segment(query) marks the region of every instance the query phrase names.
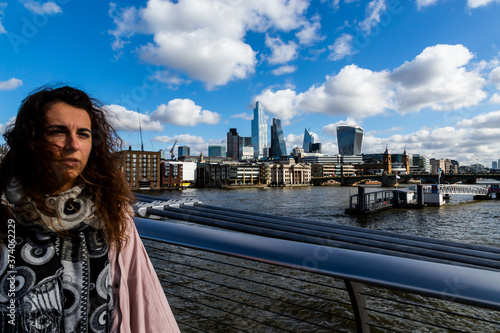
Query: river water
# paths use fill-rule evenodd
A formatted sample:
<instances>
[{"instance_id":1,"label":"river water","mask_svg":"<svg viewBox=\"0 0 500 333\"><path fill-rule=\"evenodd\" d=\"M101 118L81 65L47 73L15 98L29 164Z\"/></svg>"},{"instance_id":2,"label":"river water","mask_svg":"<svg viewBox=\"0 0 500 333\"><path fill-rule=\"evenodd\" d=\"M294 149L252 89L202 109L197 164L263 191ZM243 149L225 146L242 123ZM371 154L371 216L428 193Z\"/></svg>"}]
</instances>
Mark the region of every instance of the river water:
<instances>
[{"instance_id":1,"label":"river water","mask_svg":"<svg viewBox=\"0 0 500 333\"><path fill-rule=\"evenodd\" d=\"M462 242L496 246L500 248L500 200L493 200L481 201L473 200L472 195L452 195L450 200L444 206L438 207L427 207L423 209L395 209L366 216L351 216L344 213L349 204L349 196L357 193L357 187L325 186L302 187L226 189L191 189L148 194L161 196L159 197L180 199L185 198L201 200L204 204L223 207L299 218L389 231L405 234L437 238ZM381 187L367 187L367 192L381 190Z\"/></svg>"},{"instance_id":2,"label":"river water","mask_svg":"<svg viewBox=\"0 0 500 333\"><path fill-rule=\"evenodd\" d=\"M144 193L168 199L197 199L208 205L298 218L388 231L405 234L500 247L500 200L474 201L471 195L452 195L444 206L419 209L394 209L366 216L351 216L344 213L349 203L349 196L357 193L357 187L325 186L309 187L218 189L189 189L180 191L154 192ZM165 285L167 294L183 332L312 332L330 332L334 327L345 332L356 331L352 322L334 319L320 312L303 310L305 306L321 309L330 308L330 303L321 302L321 295L331 294L332 299L346 296L339 292L332 292L330 287L336 282L325 277L313 283L304 284L288 278L279 282L287 284L289 291L281 292L278 285L262 293L270 293L284 301L278 306L283 312L292 314L294 318L328 324L326 329L317 328L313 330L300 328L302 324L296 320L279 327L279 318L267 319L276 327L269 329L251 325L251 310L242 317L227 317L229 313L241 314L241 304L254 303L249 306L274 309L277 302L246 295L247 291L258 290L262 285L239 280L242 276L250 280L263 278L266 283L271 283L271 278L256 277L254 270L230 267L220 263L216 270L235 275L237 279L226 276L215 276L212 280L223 286L236 285L242 289L227 290L223 287L213 291L217 298L203 293L214 288L212 284L202 284L202 280L215 274L202 270L193 274L194 264L186 268L183 264L189 254L199 260L203 254L188 250L180 252L177 264L173 254L165 254L173 258L167 263L155 259L161 253L168 253L176 250L166 246L150 254L156 267L161 267L159 277L171 280ZM485 332L495 332L500 329L496 324L484 326L469 319L441 318L434 313L428 318L429 311L424 309L422 314L414 314L415 310L404 305L390 303L382 305L386 312L407 316L425 316L424 321L434 323L425 327L416 327L392 317L379 319L381 323L402 332L443 332L442 326L459 327L466 332ZM211 316L232 324L232 328L218 326L216 320L208 322L192 316L203 308L203 316ZM479 309L467 314L480 318L487 318L496 322L500 321L500 313L490 314ZM227 296L220 307L227 307L224 313L209 308L219 301L217 297L223 295ZM307 289L317 296L306 299L293 295ZM349 315L350 309L341 306L334 312ZM447 310L454 309L456 304L441 305L438 301L434 306L443 307ZM262 268L272 274L281 273L281 268ZM381 187L367 187L367 192L381 190ZM404 301L413 300L414 295L401 296ZM293 278L303 273L291 272ZM212 260L216 256L208 254L207 259ZM221 258L222 263L233 260ZM373 303L377 309L382 306L378 303ZM386 332L382 329L373 332ZM231 305L235 301L239 303Z\"/></svg>"}]
</instances>

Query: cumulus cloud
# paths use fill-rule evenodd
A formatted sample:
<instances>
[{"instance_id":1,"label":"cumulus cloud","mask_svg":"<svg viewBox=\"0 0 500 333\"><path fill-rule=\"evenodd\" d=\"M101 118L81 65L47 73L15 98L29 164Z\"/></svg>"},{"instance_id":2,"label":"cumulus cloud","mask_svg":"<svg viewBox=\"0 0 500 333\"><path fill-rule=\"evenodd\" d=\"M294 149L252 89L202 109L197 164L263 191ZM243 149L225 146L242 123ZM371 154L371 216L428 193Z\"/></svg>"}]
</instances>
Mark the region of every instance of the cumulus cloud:
<instances>
[{"instance_id":1,"label":"cumulus cloud","mask_svg":"<svg viewBox=\"0 0 500 333\"><path fill-rule=\"evenodd\" d=\"M491 97L488 102L490 104L500 104L500 94L498 93L494 93Z\"/></svg>"},{"instance_id":2,"label":"cumulus cloud","mask_svg":"<svg viewBox=\"0 0 500 333\"><path fill-rule=\"evenodd\" d=\"M344 66L337 74L326 76L325 81L314 85L304 92L298 92L291 88L279 90L268 88L253 98L262 102L270 113L281 118L286 125L296 116L302 113L322 113L334 116L341 115L358 119L387 113L392 110L402 114L419 111L426 108L443 111L467 107L476 105L487 97L484 87L486 82L479 71L466 69L473 56L463 45L436 45L425 49L422 53L392 71L373 71L353 65ZM491 82L496 82L498 73L496 69L490 73Z\"/></svg>"},{"instance_id":3,"label":"cumulus cloud","mask_svg":"<svg viewBox=\"0 0 500 333\"><path fill-rule=\"evenodd\" d=\"M390 77L387 71L376 72L366 69L360 68L355 65L350 65L344 67L337 75L331 76L327 76L325 82L319 86L314 86L304 93L299 94L300 103L299 104L300 109L306 112L317 113L323 113L331 115L347 115L361 117L373 116L374 115L384 113L387 108L391 108L393 105L392 101L395 93L390 89L391 85Z\"/></svg>"},{"instance_id":4,"label":"cumulus cloud","mask_svg":"<svg viewBox=\"0 0 500 333\"><path fill-rule=\"evenodd\" d=\"M7 123L3 124L0 123L0 135L2 135L4 134L6 129L14 123L16 119L15 115L14 117L11 117Z\"/></svg>"},{"instance_id":5,"label":"cumulus cloud","mask_svg":"<svg viewBox=\"0 0 500 333\"><path fill-rule=\"evenodd\" d=\"M117 131L121 131L132 132L139 131L140 126L142 130L149 131L163 131L164 127L159 121L152 120L150 116L145 114L141 114L137 112L129 110L122 106L113 104L105 107L108 112L108 116L112 124Z\"/></svg>"},{"instance_id":6,"label":"cumulus cloud","mask_svg":"<svg viewBox=\"0 0 500 333\"><path fill-rule=\"evenodd\" d=\"M476 8L486 6L490 4L495 2L500 3L500 0L468 0L467 3L470 8Z\"/></svg>"},{"instance_id":7,"label":"cumulus cloud","mask_svg":"<svg viewBox=\"0 0 500 333\"><path fill-rule=\"evenodd\" d=\"M12 78L6 81L0 82L0 90L12 90L22 86L23 83L22 80L20 80L16 78Z\"/></svg>"},{"instance_id":8,"label":"cumulus cloud","mask_svg":"<svg viewBox=\"0 0 500 333\"><path fill-rule=\"evenodd\" d=\"M156 110L151 113L151 119L180 126L195 126L200 123L213 124L217 124L221 118L220 114L206 110L202 110L202 108L189 99L175 99L170 101L167 105L161 104Z\"/></svg>"},{"instance_id":9,"label":"cumulus cloud","mask_svg":"<svg viewBox=\"0 0 500 333\"><path fill-rule=\"evenodd\" d=\"M297 69L297 67L296 66L292 66L286 65L287 66L282 66L276 69L272 70L272 74L277 76L281 75L288 74L295 72Z\"/></svg>"},{"instance_id":10,"label":"cumulus cloud","mask_svg":"<svg viewBox=\"0 0 500 333\"><path fill-rule=\"evenodd\" d=\"M46 2L42 3L39 2L34 0L23 0L25 1L21 1L26 9L27 9L31 12L38 15L52 15L61 14L62 10L60 6L58 6L55 2L51 1Z\"/></svg>"},{"instance_id":11,"label":"cumulus cloud","mask_svg":"<svg viewBox=\"0 0 500 333\"><path fill-rule=\"evenodd\" d=\"M274 38L267 36L265 42L266 46L270 48L272 52L271 56L267 59L270 64L283 64L289 62L297 57L297 49L298 45L292 41L288 43L283 42L280 38Z\"/></svg>"},{"instance_id":12,"label":"cumulus cloud","mask_svg":"<svg viewBox=\"0 0 500 333\"><path fill-rule=\"evenodd\" d=\"M437 45L428 47L411 62L407 62L395 70L391 77L397 84L397 97L398 109L401 113L417 111L427 107L436 110L450 110L475 105L486 97L486 93L482 89L486 82L476 71L467 71L465 67L473 57L472 53L465 47L461 45Z\"/></svg>"},{"instance_id":13,"label":"cumulus cloud","mask_svg":"<svg viewBox=\"0 0 500 333\"><path fill-rule=\"evenodd\" d=\"M295 34L299 40L299 44L307 46L312 45L325 39L325 36L321 35L320 32L321 27L320 20L320 15L315 15L310 22L305 22L303 27L300 31Z\"/></svg>"},{"instance_id":14,"label":"cumulus cloud","mask_svg":"<svg viewBox=\"0 0 500 333\"><path fill-rule=\"evenodd\" d=\"M186 144L204 144L206 140L199 136L194 136L190 134L181 134L172 137L164 136L157 136L152 139L154 141L165 143L174 143L175 141Z\"/></svg>"},{"instance_id":15,"label":"cumulus cloud","mask_svg":"<svg viewBox=\"0 0 500 333\"><path fill-rule=\"evenodd\" d=\"M254 73L257 62L256 53L244 39L247 32L251 31L262 33L271 30L287 33L297 29L299 41L303 43L309 43L317 39L318 21L308 20L305 15L309 2L305 0L288 1L270 0L245 1L236 3L220 0L209 1L193 0L181 0L174 2L163 0L149 0L145 8L136 9L131 7L119 11L113 4L110 13L117 28L109 32L114 36L113 49L121 50L130 37L137 33L152 35L153 41L138 48L138 53L142 60L184 73L192 79L204 82L209 89L225 84L232 80L243 79ZM286 48L293 49L293 43L287 42L278 49L273 49L272 61L278 63L290 56L289 51L282 53Z\"/></svg>"},{"instance_id":16,"label":"cumulus cloud","mask_svg":"<svg viewBox=\"0 0 500 333\"><path fill-rule=\"evenodd\" d=\"M338 37L332 45L328 46L328 48L331 52L328 59L335 61L340 60L346 57L358 53L353 48L353 36L349 34L345 33L341 35L343 36Z\"/></svg>"},{"instance_id":17,"label":"cumulus cloud","mask_svg":"<svg viewBox=\"0 0 500 333\"><path fill-rule=\"evenodd\" d=\"M496 129L500 128L500 111L491 112L479 115L471 119L463 119L457 123L457 127L464 128L468 127L471 128L480 128L478 129L491 128Z\"/></svg>"},{"instance_id":18,"label":"cumulus cloud","mask_svg":"<svg viewBox=\"0 0 500 333\"><path fill-rule=\"evenodd\" d=\"M380 22L381 16L387 9L386 0L373 0L366 6L366 18L359 23L360 28L364 31L369 33L373 27L377 26Z\"/></svg>"},{"instance_id":19,"label":"cumulus cloud","mask_svg":"<svg viewBox=\"0 0 500 333\"><path fill-rule=\"evenodd\" d=\"M500 67L497 67L493 69L490 74L489 77L491 81L492 82L496 85L497 89L499 89L500 91Z\"/></svg>"},{"instance_id":20,"label":"cumulus cloud","mask_svg":"<svg viewBox=\"0 0 500 333\"><path fill-rule=\"evenodd\" d=\"M353 118L349 117L345 120L342 120L335 123L329 124L323 127L322 132L328 135L334 136L336 137L337 135L336 130L338 125L339 126L347 125L350 126L361 126L361 122Z\"/></svg>"},{"instance_id":21,"label":"cumulus cloud","mask_svg":"<svg viewBox=\"0 0 500 333\"><path fill-rule=\"evenodd\" d=\"M286 126L292 118L298 114L298 107L299 99L295 91L291 89L280 90L275 92L271 89L266 89L259 95L255 97L253 103L258 101L262 104L266 111L281 119Z\"/></svg>"},{"instance_id":22,"label":"cumulus cloud","mask_svg":"<svg viewBox=\"0 0 500 333\"><path fill-rule=\"evenodd\" d=\"M290 152L296 147L302 147L303 145L303 135L288 134L285 138L285 142L287 149L288 152Z\"/></svg>"},{"instance_id":23,"label":"cumulus cloud","mask_svg":"<svg viewBox=\"0 0 500 333\"><path fill-rule=\"evenodd\" d=\"M177 146L184 145L188 145L190 148L191 155L198 155L202 152L207 150L208 145L206 141L202 137L189 134L180 134L172 137L166 136L159 136L152 138L152 142L153 141L164 143L168 143L172 144L177 141ZM178 152L174 152L175 154Z\"/></svg>"}]
</instances>

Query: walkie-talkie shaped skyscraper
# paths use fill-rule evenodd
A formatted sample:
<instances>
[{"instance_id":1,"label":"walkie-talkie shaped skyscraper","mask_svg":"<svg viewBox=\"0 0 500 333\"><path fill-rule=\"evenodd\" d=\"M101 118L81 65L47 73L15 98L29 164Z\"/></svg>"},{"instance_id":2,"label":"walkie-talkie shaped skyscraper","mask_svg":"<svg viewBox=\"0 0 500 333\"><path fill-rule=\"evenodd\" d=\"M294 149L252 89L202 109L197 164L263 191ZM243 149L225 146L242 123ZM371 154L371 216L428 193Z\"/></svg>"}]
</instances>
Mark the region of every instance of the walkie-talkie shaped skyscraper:
<instances>
[{"instance_id":1,"label":"walkie-talkie shaped skyscraper","mask_svg":"<svg viewBox=\"0 0 500 333\"><path fill-rule=\"evenodd\" d=\"M252 144L254 148L254 153L256 158L260 158L267 157L268 144L267 125L264 116L264 109L257 100L254 110L254 114L251 126Z\"/></svg>"}]
</instances>

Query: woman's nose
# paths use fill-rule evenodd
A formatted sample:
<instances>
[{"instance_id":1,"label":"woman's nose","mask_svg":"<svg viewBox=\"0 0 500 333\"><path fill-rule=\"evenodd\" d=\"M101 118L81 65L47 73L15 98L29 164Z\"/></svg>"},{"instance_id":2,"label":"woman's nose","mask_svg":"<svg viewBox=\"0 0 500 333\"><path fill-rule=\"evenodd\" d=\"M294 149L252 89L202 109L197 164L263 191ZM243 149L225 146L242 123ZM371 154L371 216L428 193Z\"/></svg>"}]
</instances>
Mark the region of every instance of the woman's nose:
<instances>
[{"instance_id":1,"label":"woman's nose","mask_svg":"<svg viewBox=\"0 0 500 333\"><path fill-rule=\"evenodd\" d=\"M78 138L76 134L68 134L66 138L66 142L65 147L68 151L78 151L80 147L79 148L80 142L79 144Z\"/></svg>"}]
</instances>

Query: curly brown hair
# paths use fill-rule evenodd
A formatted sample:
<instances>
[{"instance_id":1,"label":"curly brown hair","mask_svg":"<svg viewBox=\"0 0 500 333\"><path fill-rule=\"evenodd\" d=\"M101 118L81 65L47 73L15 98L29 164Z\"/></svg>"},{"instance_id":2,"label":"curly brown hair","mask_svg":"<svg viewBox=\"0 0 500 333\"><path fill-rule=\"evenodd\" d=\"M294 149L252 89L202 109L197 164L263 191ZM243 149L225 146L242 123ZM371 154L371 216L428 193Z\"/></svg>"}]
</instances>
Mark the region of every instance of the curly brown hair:
<instances>
[{"instance_id":1,"label":"curly brown hair","mask_svg":"<svg viewBox=\"0 0 500 333\"><path fill-rule=\"evenodd\" d=\"M112 125L108 121L101 103L90 97L83 91L69 86L61 87L43 87L36 90L23 100L19 109L15 122L9 126L4 135L9 150L0 164L0 194L5 191L12 177L16 177L24 187L25 195L31 198L40 209L46 213L51 213L45 204L45 193L50 193L51 181L58 178L57 171L51 165L49 149L50 145L45 138L44 131L46 124L45 113L55 104L61 102L84 110L90 115L92 132L92 149L86 166L78 180L81 183L85 183L93 196L98 217L104 222L107 241L120 248L126 240L125 233L131 212L130 205L133 201L133 196L130 190L121 170L121 161L118 152L121 147L121 141ZM2 224L1 229L6 227Z\"/></svg>"}]
</instances>

